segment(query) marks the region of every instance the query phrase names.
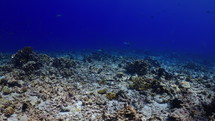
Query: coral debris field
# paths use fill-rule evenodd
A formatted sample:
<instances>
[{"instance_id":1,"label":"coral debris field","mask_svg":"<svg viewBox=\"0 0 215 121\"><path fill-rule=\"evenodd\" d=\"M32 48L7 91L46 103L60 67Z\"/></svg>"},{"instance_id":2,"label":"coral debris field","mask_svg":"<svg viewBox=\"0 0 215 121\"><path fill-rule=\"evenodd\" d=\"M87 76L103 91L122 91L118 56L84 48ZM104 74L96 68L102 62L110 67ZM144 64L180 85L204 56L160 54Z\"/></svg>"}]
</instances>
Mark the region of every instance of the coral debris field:
<instances>
[{"instance_id":1,"label":"coral debris field","mask_svg":"<svg viewBox=\"0 0 215 121\"><path fill-rule=\"evenodd\" d=\"M131 54L124 54L120 55L121 52L112 53L103 51L88 52L72 52L57 54L38 54L30 47L25 47L14 54L0 53L0 121L8 120L19 121L38 121L42 120L51 121L138 121L200 121L215 120L215 70L197 61L190 59L186 60L179 57L173 57L169 55L152 55L144 53L139 53L134 56Z\"/></svg>"}]
</instances>

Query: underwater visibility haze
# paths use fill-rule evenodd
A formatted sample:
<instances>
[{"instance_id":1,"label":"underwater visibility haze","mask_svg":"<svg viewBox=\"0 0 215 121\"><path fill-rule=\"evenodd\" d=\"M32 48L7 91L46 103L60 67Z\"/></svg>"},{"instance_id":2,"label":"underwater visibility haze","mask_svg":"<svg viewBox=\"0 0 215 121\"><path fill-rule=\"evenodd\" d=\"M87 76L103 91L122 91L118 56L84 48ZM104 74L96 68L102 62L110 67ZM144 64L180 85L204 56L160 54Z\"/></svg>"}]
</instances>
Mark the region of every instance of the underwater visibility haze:
<instances>
[{"instance_id":1,"label":"underwater visibility haze","mask_svg":"<svg viewBox=\"0 0 215 121\"><path fill-rule=\"evenodd\" d=\"M201 1L203 0L192 0L188 1L182 0L150 0L138 0L134 1L124 0L110 1L89 0L77 1L79 0L48 1L25 1L1 1L1 5L0 9L1 13L0 26L0 30L1 50L12 50L14 51L25 46L31 46L36 49L47 50L65 50L85 48L97 48L101 49L106 48L119 48L126 47L125 42L129 43L130 48L147 49L163 51L175 51L208 54L215 54L214 44L215 46L215 7L214 9L215 2L212 0Z\"/></svg>"},{"instance_id":2,"label":"underwater visibility haze","mask_svg":"<svg viewBox=\"0 0 215 121\"><path fill-rule=\"evenodd\" d=\"M0 121L39 121L43 120L50 121L215 121L215 115L215 0L51 0L0 0Z\"/></svg>"}]
</instances>

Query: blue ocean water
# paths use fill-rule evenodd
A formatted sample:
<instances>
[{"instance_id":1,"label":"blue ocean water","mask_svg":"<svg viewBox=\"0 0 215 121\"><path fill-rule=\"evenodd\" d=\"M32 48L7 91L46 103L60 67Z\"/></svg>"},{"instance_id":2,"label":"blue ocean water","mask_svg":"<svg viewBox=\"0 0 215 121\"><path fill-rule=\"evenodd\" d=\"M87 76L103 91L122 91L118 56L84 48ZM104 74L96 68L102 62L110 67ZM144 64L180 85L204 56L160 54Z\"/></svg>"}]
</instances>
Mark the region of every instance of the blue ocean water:
<instances>
[{"instance_id":1,"label":"blue ocean water","mask_svg":"<svg viewBox=\"0 0 215 121\"><path fill-rule=\"evenodd\" d=\"M77 120L82 121L149 121L153 120L168 121L204 121L211 120L215 121L215 23L215 0L0 0L0 117L0 121L7 120L26 120L38 121L42 120L59 121Z\"/></svg>"},{"instance_id":2,"label":"blue ocean water","mask_svg":"<svg viewBox=\"0 0 215 121\"><path fill-rule=\"evenodd\" d=\"M215 44L215 0L155 0L137 0L133 1L129 0L64 0L43 1L41 0L33 1L26 0L18 1L2 1L0 3L0 51L15 51L25 46L31 46L37 50L46 50L50 51L55 50L91 49L135 49L148 49L154 51L160 51L190 53L214 56L215 52L214 46Z\"/></svg>"}]
</instances>

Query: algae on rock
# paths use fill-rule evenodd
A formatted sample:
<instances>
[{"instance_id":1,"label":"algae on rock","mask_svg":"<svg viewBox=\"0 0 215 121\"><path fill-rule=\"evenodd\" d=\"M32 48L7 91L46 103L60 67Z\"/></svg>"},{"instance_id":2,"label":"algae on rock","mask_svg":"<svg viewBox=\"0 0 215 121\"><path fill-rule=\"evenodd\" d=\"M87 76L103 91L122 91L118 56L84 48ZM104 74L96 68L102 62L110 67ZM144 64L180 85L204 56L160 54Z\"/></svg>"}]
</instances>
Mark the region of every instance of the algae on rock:
<instances>
[{"instance_id":1,"label":"algae on rock","mask_svg":"<svg viewBox=\"0 0 215 121\"><path fill-rule=\"evenodd\" d=\"M163 83L162 84L160 80L154 79L148 79L141 77L137 77L133 79L130 80L133 82L133 83L128 86L132 89L134 89L138 91L145 91L150 89L151 90L154 92L159 93L170 93L169 87L168 89Z\"/></svg>"},{"instance_id":2,"label":"algae on rock","mask_svg":"<svg viewBox=\"0 0 215 121\"><path fill-rule=\"evenodd\" d=\"M106 96L109 100L113 100L117 98L117 97L116 93L110 92L106 94Z\"/></svg>"},{"instance_id":3,"label":"algae on rock","mask_svg":"<svg viewBox=\"0 0 215 121\"><path fill-rule=\"evenodd\" d=\"M2 93L5 95L7 95L11 93L11 89L7 86L4 86L2 90Z\"/></svg>"}]
</instances>

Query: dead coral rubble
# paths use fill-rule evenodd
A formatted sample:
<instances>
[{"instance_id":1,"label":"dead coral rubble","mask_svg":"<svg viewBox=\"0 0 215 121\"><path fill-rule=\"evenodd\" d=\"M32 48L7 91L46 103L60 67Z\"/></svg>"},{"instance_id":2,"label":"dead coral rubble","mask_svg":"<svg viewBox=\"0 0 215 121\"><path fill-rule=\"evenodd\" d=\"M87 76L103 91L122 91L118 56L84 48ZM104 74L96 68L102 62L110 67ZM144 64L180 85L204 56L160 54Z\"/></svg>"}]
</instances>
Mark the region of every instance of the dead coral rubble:
<instances>
[{"instance_id":1,"label":"dead coral rubble","mask_svg":"<svg viewBox=\"0 0 215 121\"><path fill-rule=\"evenodd\" d=\"M18 51L15 55L14 54L12 58L12 62L14 66L15 67L22 68L23 65L28 63L30 61L34 61L36 63L40 63L39 57L34 51L33 53L33 48L29 47L27 47L23 48L24 49Z\"/></svg>"},{"instance_id":2,"label":"dead coral rubble","mask_svg":"<svg viewBox=\"0 0 215 121\"><path fill-rule=\"evenodd\" d=\"M27 74L34 72L34 71L39 69L42 65L42 61L41 63L39 56L34 52L33 53L33 48L29 47L27 47L23 48L24 49L18 51L15 55L12 56L12 63L14 66L16 68L24 70Z\"/></svg>"},{"instance_id":3,"label":"dead coral rubble","mask_svg":"<svg viewBox=\"0 0 215 121\"><path fill-rule=\"evenodd\" d=\"M83 53L76 56L72 59L63 54L53 57L43 54L36 54L31 47L27 47L15 53L12 57L4 58L5 63L0 60L0 64L3 63L0 68L0 120L19 120L23 121L32 120L55 120L94 121L182 121L199 121L214 120L215 116L215 98L214 83L215 75L214 71L209 70L195 71L191 64L188 70L179 63L165 59L161 56L137 60L132 57L114 56L104 53L103 51L89 54Z\"/></svg>"},{"instance_id":4,"label":"dead coral rubble","mask_svg":"<svg viewBox=\"0 0 215 121\"><path fill-rule=\"evenodd\" d=\"M137 74L141 76L146 74L148 69L148 63L146 61L142 60L138 60L127 64L125 67L126 72L132 74Z\"/></svg>"},{"instance_id":5,"label":"dead coral rubble","mask_svg":"<svg viewBox=\"0 0 215 121\"><path fill-rule=\"evenodd\" d=\"M167 80L169 80L173 78L173 76L164 69L163 68L159 68L155 70L157 71L155 72L157 76L157 78L161 78L162 77L166 79Z\"/></svg>"},{"instance_id":6,"label":"dead coral rubble","mask_svg":"<svg viewBox=\"0 0 215 121\"><path fill-rule=\"evenodd\" d=\"M77 65L76 64L73 60L64 58L56 58L55 60L54 58L54 62L53 60L52 66L60 69L65 68L73 68Z\"/></svg>"},{"instance_id":7,"label":"dead coral rubble","mask_svg":"<svg viewBox=\"0 0 215 121\"><path fill-rule=\"evenodd\" d=\"M191 62L188 63L184 64L186 65L183 65L184 68L196 71L201 72L202 71L206 71L208 68L207 67L200 64L195 63Z\"/></svg>"},{"instance_id":8,"label":"dead coral rubble","mask_svg":"<svg viewBox=\"0 0 215 121\"><path fill-rule=\"evenodd\" d=\"M212 103L207 104L203 104L204 110L205 111L207 116L215 116L215 97L214 97L211 102Z\"/></svg>"},{"instance_id":9,"label":"dead coral rubble","mask_svg":"<svg viewBox=\"0 0 215 121\"><path fill-rule=\"evenodd\" d=\"M105 115L104 118L106 121L142 121L142 116L139 114L137 112L131 105L126 105L125 107L117 111L117 113L112 115Z\"/></svg>"},{"instance_id":10,"label":"dead coral rubble","mask_svg":"<svg viewBox=\"0 0 215 121\"><path fill-rule=\"evenodd\" d=\"M76 66L76 62L70 59L64 58L55 58L52 63L52 66L56 68L59 74L58 74L59 76L68 77L73 75L74 73L74 69Z\"/></svg>"},{"instance_id":11,"label":"dead coral rubble","mask_svg":"<svg viewBox=\"0 0 215 121\"><path fill-rule=\"evenodd\" d=\"M163 84L161 80L153 79L148 79L141 77L137 77L133 79L131 79L132 83L130 84L130 88L133 89L137 90L141 92L147 91L148 90L152 90L154 92L159 94L166 93L170 94L171 92L169 87L167 87L164 83Z\"/></svg>"}]
</instances>

